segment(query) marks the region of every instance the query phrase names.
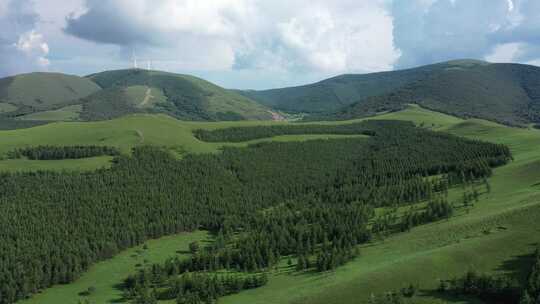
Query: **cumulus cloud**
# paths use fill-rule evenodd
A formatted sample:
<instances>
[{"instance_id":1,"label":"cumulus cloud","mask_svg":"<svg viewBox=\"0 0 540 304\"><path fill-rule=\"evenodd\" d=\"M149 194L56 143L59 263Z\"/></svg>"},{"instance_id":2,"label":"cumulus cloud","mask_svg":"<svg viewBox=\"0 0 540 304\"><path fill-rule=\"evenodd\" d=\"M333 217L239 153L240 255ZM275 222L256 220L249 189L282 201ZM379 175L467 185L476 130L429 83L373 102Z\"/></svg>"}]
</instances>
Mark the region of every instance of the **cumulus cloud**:
<instances>
[{"instance_id":1,"label":"cumulus cloud","mask_svg":"<svg viewBox=\"0 0 540 304\"><path fill-rule=\"evenodd\" d=\"M49 64L47 57L49 51L49 47L42 34L36 31L36 25L38 22L39 18L34 9L33 2L29 0L2 0L0 19L0 27L2 30L0 33L0 76L12 75L13 74L45 69Z\"/></svg>"},{"instance_id":2,"label":"cumulus cloud","mask_svg":"<svg viewBox=\"0 0 540 304\"><path fill-rule=\"evenodd\" d=\"M35 58L37 64L44 67L48 66L50 62L46 57L49 52L48 44L44 40L43 35L38 33L34 30L25 33L20 36L18 41L15 45L16 49L20 51L30 58Z\"/></svg>"},{"instance_id":3,"label":"cumulus cloud","mask_svg":"<svg viewBox=\"0 0 540 304\"><path fill-rule=\"evenodd\" d=\"M448 0L428 1L413 0L409 1L394 1L392 7L392 14L394 18L394 44L403 53L396 66L407 67L447 60L458 58L482 58L493 50L494 43L490 39L490 34L505 26L509 23L509 17L510 12L507 0L480 0L476 1L462 0Z\"/></svg>"},{"instance_id":4,"label":"cumulus cloud","mask_svg":"<svg viewBox=\"0 0 540 304\"><path fill-rule=\"evenodd\" d=\"M299 67L310 67L317 70L338 72L349 71L376 71L391 68L394 62L399 56L398 51L394 49L392 42L392 18L387 14L382 5L357 3L354 7L348 5L329 7L319 3L302 10L300 14L291 17L285 22L278 24L278 33L285 48L295 55L295 64Z\"/></svg>"},{"instance_id":5,"label":"cumulus cloud","mask_svg":"<svg viewBox=\"0 0 540 304\"><path fill-rule=\"evenodd\" d=\"M499 44L495 46L490 54L485 57L486 60L490 62L505 62L505 63L514 61L514 60L519 53L521 47L520 43L507 43L503 44Z\"/></svg>"},{"instance_id":6,"label":"cumulus cloud","mask_svg":"<svg viewBox=\"0 0 540 304\"><path fill-rule=\"evenodd\" d=\"M157 53L176 63L189 68L209 68L209 63L217 69L289 69L299 71L328 71L334 72L357 71L370 71L391 68L398 55L392 44L392 19L387 13L382 2L358 3L354 1L341 1L335 2L298 0L274 2L270 5L264 1L246 0L219 0L209 1L187 0L182 1L166 0L119 0L106 2L93 0L86 0L86 13L68 19L66 33L95 42L119 45L128 53L130 49L135 49L147 56ZM168 51L168 56L159 49Z\"/></svg>"},{"instance_id":7,"label":"cumulus cloud","mask_svg":"<svg viewBox=\"0 0 540 304\"><path fill-rule=\"evenodd\" d=\"M540 0L338 0L334 1L312 0L81 0L0 0L0 75L46 69L82 74L101 70L128 67L133 51L141 61L152 60L155 68L176 72L193 73L232 87L262 87L304 83L342 73L361 73L410 67L458 58L470 58L528 63L540 63ZM257 76L264 77L259 81L252 80Z\"/></svg>"}]
</instances>

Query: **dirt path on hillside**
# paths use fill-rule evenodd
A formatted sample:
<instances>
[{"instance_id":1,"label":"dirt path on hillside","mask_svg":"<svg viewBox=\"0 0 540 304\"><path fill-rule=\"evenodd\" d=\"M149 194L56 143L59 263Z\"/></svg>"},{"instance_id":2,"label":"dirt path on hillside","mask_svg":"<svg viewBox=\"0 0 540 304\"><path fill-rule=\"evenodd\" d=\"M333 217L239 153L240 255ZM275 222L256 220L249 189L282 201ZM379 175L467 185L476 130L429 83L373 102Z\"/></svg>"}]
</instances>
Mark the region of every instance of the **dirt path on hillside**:
<instances>
[{"instance_id":1,"label":"dirt path on hillside","mask_svg":"<svg viewBox=\"0 0 540 304\"><path fill-rule=\"evenodd\" d=\"M136 129L135 131L137 135L139 138L139 144L143 144L145 140L143 132L139 131L141 130Z\"/></svg>"},{"instance_id":2,"label":"dirt path on hillside","mask_svg":"<svg viewBox=\"0 0 540 304\"><path fill-rule=\"evenodd\" d=\"M272 120L275 121L284 121L286 120L285 117L278 113L273 111L268 111L272 116Z\"/></svg>"},{"instance_id":3,"label":"dirt path on hillside","mask_svg":"<svg viewBox=\"0 0 540 304\"><path fill-rule=\"evenodd\" d=\"M151 95L151 88L149 88L146 90L145 97L142 102L139 106L142 107L146 106L149 102L151 98L155 98L153 97L155 96Z\"/></svg>"}]
</instances>

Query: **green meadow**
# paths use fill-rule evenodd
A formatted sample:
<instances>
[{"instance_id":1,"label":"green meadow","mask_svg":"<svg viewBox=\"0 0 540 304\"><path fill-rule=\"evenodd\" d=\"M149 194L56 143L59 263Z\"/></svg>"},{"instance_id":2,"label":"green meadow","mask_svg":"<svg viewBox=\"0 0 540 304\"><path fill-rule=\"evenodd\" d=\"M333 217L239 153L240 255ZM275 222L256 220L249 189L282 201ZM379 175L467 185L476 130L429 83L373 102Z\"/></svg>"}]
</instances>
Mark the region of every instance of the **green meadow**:
<instances>
[{"instance_id":1,"label":"green meadow","mask_svg":"<svg viewBox=\"0 0 540 304\"><path fill-rule=\"evenodd\" d=\"M80 113L82 110L82 105L71 105L55 110L38 112L22 116L20 119L25 120L53 121L75 121L79 119Z\"/></svg>"},{"instance_id":2,"label":"green meadow","mask_svg":"<svg viewBox=\"0 0 540 304\"><path fill-rule=\"evenodd\" d=\"M186 252L189 252L189 243L196 241L205 242L208 237L207 233L198 230L197 232L187 233L160 238L159 240L149 240L143 245L138 246L125 251L119 254L112 259L95 264L80 278L73 283L66 285L56 286L19 303L30 304L60 304L58 303L75 304L86 299L93 303L117 303L122 301L122 291L118 286L126 277L137 269L143 267L148 264L164 262L167 258L175 256L186 256ZM87 296L83 296L84 291L87 291L91 286L94 290Z\"/></svg>"},{"instance_id":3,"label":"green meadow","mask_svg":"<svg viewBox=\"0 0 540 304\"><path fill-rule=\"evenodd\" d=\"M472 269L482 272L508 274L523 280L522 268L527 264L527 254L531 252L540 239L540 130L508 127L487 121L474 119L466 120L430 111L412 105L402 111L383 114L369 119L391 119L412 121L420 126L461 136L509 145L515 160L504 167L497 168L490 179L491 191L482 190L480 199L472 208L458 207L455 216L450 219L413 228L410 232L401 233L361 246L360 257L333 272L321 274L297 272L284 265L273 271L266 286L219 299L221 304L267 304L300 303L329 304L366 303L371 295L399 289L412 283L420 285L420 292L413 303L481 303L476 300L463 298L443 298L435 292L440 279L448 279ZM84 144L97 144L115 146L127 154L133 146L148 144L162 146L184 153L215 153L225 145L244 146L253 142L233 144L201 142L193 136L192 131L201 128L211 129L264 124L281 124L287 122L230 122L214 123L182 122L164 115L133 115L113 120L98 122L63 122L27 129L0 132L0 155L19 147L43 144L65 145ZM185 249L191 240L208 238L203 232L166 237L147 242L148 249L132 248L113 258L95 265L75 283L51 288L23 303L76 303L81 297L77 294L91 286L97 287L89 298L92 303L112 303L118 300L122 293L113 287L136 269L141 260L160 261ZM52 161L0 160L0 170L71 169L89 170L109 164L110 158ZM339 137L321 134L285 136L254 141L274 140L291 141ZM459 205L462 189L452 189L449 199ZM325 122L329 124L351 123L347 122Z\"/></svg>"}]
</instances>

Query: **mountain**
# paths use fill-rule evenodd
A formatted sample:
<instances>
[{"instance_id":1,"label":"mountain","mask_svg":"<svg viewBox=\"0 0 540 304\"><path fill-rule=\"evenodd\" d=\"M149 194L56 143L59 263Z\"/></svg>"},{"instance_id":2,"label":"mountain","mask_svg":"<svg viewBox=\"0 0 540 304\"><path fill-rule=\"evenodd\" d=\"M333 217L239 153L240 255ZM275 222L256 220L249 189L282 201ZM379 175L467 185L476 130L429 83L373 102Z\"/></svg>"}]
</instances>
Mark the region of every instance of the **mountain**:
<instances>
[{"instance_id":1,"label":"mountain","mask_svg":"<svg viewBox=\"0 0 540 304\"><path fill-rule=\"evenodd\" d=\"M5 112L12 112L18 109L25 108L39 110L46 110L58 106L70 103L83 97L85 97L100 90L99 86L91 80L86 78L76 76L57 73L29 73L0 79L0 113Z\"/></svg>"},{"instance_id":2,"label":"mountain","mask_svg":"<svg viewBox=\"0 0 540 304\"><path fill-rule=\"evenodd\" d=\"M276 108L313 113L327 112L315 115L311 119L347 119L372 115L379 112L399 110L408 104L414 103L430 109L463 117L477 117L512 125L522 125L540 121L540 68L534 66L517 64L494 64L473 60L457 60L406 70L360 75L343 75L307 86L255 92L255 91L242 93L268 105L274 104ZM290 95L290 99L278 99L278 96Z\"/></svg>"},{"instance_id":3,"label":"mountain","mask_svg":"<svg viewBox=\"0 0 540 304\"><path fill-rule=\"evenodd\" d=\"M285 111L311 113L318 113L336 110L344 106L366 98L390 92L407 84L427 77L435 70L440 68L436 65L431 65L414 69L366 74L351 74L341 75L312 84L301 86L258 91L252 90L244 91L240 91L241 94L268 106Z\"/></svg>"},{"instance_id":4,"label":"mountain","mask_svg":"<svg viewBox=\"0 0 540 304\"><path fill-rule=\"evenodd\" d=\"M100 86L102 90L82 99L83 109L81 116L87 120L106 119L133 112L164 112L180 119L191 120L242 120L271 119L271 112L265 107L248 98L237 93L220 87L209 82L193 76L138 69L108 71L87 76L87 79L92 80Z\"/></svg>"}]
</instances>

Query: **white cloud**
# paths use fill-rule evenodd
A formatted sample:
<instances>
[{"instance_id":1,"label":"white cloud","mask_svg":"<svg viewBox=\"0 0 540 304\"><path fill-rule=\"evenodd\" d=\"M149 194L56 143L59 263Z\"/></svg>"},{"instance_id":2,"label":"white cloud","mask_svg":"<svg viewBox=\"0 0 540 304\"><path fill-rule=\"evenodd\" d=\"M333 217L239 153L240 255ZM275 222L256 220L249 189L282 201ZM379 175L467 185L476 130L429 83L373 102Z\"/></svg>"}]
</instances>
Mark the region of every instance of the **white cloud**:
<instances>
[{"instance_id":1,"label":"white cloud","mask_svg":"<svg viewBox=\"0 0 540 304\"><path fill-rule=\"evenodd\" d=\"M486 56L485 59L490 62L513 62L516 57L519 53L521 44L519 43L507 43L503 44L496 45L493 49L492 53Z\"/></svg>"},{"instance_id":2,"label":"white cloud","mask_svg":"<svg viewBox=\"0 0 540 304\"><path fill-rule=\"evenodd\" d=\"M400 56L393 46L392 33L392 20L381 6L373 5L359 5L352 10L345 12L345 7L336 6L332 7L321 5L314 5L303 10L300 14L291 17L288 21L278 24L279 33L285 46L297 53L298 66L323 71L341 72L354 71L377 71L391 68L394 62Z\"/></svg>"},{"instance_id":3,"label":"white cloud","mask_svg":"<svg viewBox=\"0 0 540 304\"><path fill-rule=\"evenodd\" d=\"M509 12L512 12L514 9L514 4L513 0L507 0L508 4L508 8Z\"/></svg>"},{"instance_id":4,"label":"white cloud","mask_svg":"<svg viewBox=\"0 0 540 304\"><path fill-rule=\"evenodd\" d=\"M540 66L540 58L539 58L535 60L533 60L526 62L526 64Z\"/></svg>"},{"instance_id":5,"label":"white cloud","mask_svg":"<svg viewBox=\"0 0 540 304\"><path fill-rule=\"evenodd\" d=\"M42 67L47 67L50 63L46 57L49 53L49 48L48 44L44 40L43 34L38 33L34 30L25 33L20 36L18 41L15 45L16 48L23 53L37 64Z\"/></svg>"},{"instance_id":6,"label":"white cloud","mask_svg":"<svg viewBox=\"0 0 540 304\"><path fill-rule=\"evenodd\" d=\"M102 1L87 0L88 11L79 17L68 20L67 32L78 37L100 43L117 44L124 48L127 55L134 47L141 56L160 56L162 60L175 61L174 66L189 69L259 69L347 72L389 70L399 55L392 45L392 20L381 1L359 3L348 0L334 2L299 0L268 2L258 0L217 0L209 1L187 0L114 0L104 5Z\"/></svg>"}]
</instances>

